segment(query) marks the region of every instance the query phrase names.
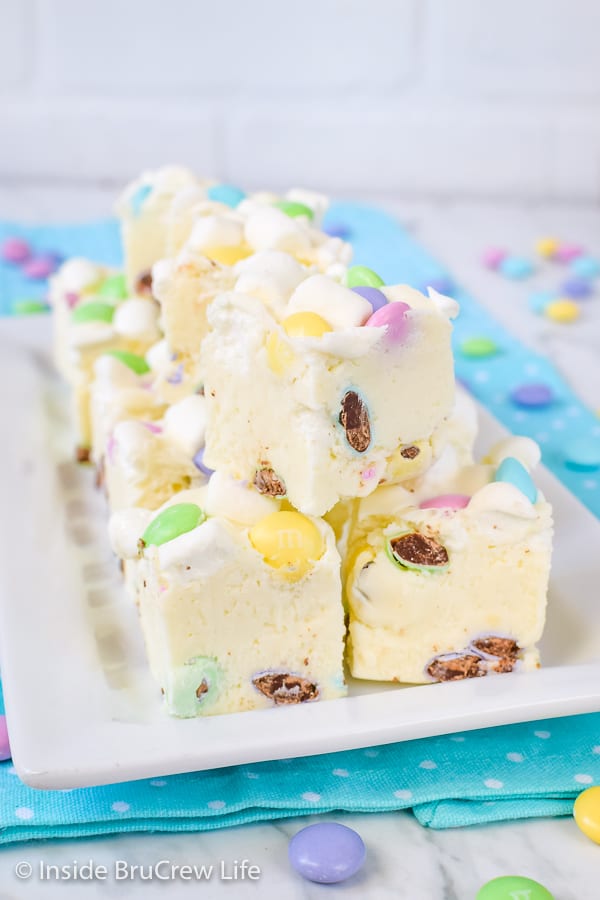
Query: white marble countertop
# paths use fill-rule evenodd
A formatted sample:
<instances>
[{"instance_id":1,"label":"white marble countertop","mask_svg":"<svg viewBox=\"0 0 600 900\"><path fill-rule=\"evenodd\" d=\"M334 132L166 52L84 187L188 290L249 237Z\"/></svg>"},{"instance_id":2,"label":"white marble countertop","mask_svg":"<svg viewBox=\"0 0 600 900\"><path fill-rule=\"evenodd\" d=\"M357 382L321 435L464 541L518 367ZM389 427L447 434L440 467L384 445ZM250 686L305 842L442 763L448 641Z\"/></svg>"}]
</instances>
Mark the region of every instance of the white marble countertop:
<instances>
[{"instance_id":1,"label":"white marble countertop","mask_svg":"<svg viewBox=\"0 0 600 900\"><path fill-rule=\"evenodd\" d=\"M522 874L539 880L560 900L597 900L599 893L600 850L582 835L571 819L540 820L434 832L419 825L409 812L391 814L326 816L327 820L342 821L360 831L369 852L364 870L348 882L335 886L312 885L291 871L286 857L289 838L314 817L232 828L205 834L175 835L130 835L92 840L47 842L8 848L0 851L0 899L27 898L34 900L109 897L149 898L155 896L184 897L259 897L268 900L332 897L366 900L473 900L478 888L489 879L504 874ZM600 408L600 298L585 302L581 322L570 326L555 325L531 314L526 297L533 288L552 286L560 278L547 267L525 284L513 283L483 269L477 258L484 247L495 243L521 255L531 254L534 238L551 233L600 253L600 209L595 207L451 204L387 204L477 298L490 307L496 317L533 347L551 356L585 401L594 408ZM0 184L0 217L32 221L76 221L109 213L113 188ZM115 860L145 867L166 859L175 865L214 865L215 873L208 884L182 881L115 880ZM90 861L108 867L107 881L40 881L39 865L81 865ZM262 870L258 881L220 880L221 860L229 872L233 861L245 859ZM14 870L19 861L30 862L35 872L30 879L19 881Z\"/></svg>"}]
</instances>

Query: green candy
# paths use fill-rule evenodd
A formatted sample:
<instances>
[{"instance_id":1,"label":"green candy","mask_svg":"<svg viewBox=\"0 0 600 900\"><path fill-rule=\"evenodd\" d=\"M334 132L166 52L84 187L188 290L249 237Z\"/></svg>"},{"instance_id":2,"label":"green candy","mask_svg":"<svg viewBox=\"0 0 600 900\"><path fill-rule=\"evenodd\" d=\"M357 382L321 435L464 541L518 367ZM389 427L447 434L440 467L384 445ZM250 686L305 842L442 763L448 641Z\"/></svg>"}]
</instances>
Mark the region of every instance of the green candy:
<instances>
[{"instance_id":1,"label":"green candy","mask_svg":"<svg viewBox=\"0 0 600 900\"><path fill-rule=\"evenodd\" d=\"M169 714L183 718L189 718L204 714L208 707L212 706L219 695L223 674L218 662L213 658L200 656L187 661L184 665L175 667L169 671L165 686L165 700Z\"/></svg>"},{"instance_id":2,"label":"green candy","mask_svg":"<svg viewBox=\"0 0 600 900\"><path fill-rule=\"evenodd\" d=\"M45 313L49 311L49 306L42 301L31 299L25 300L17 300L12 305L12 311L14 315L29 315L41 313Z\"/></svg>"},{"instance_id":3,"label":"green candy","mask_svg":"<svg viewBox=\"0 0 600 900\"><path fill-rule=\"evenodd\" d=\"M349 288L368 286L378 288L384 285L384 282L378 274L368 267L360 265L356 265L349 268L346 277L346 283Z\"/></svg>"},{"instance_id":4,"label":"green candy","mask_svg":"<svg viewBox=\"0 0 600 900\"><path fill-rule=\"evenodd\" d=\"M293 218L301 216L305 216L311 220L314 218L314 213L312 209L304 204L292 201L283 200L273 204L279 209L289 216Z\"/></svg>"},{"instance_id":5,"label":"green candy","mask_svg":"<svg viewBox=\"0 0 600 900\"><path fill-rule=\"evenodd\" d=\"M484 884L477 894L475 900L555 900L554 896L540 883L529 878L521 876L500 876Z\"/></svg>"},{"instance_id":6,"label":"green candy","mask_svg":"<svg viewBox=\"0 0 600 900\"><path fill-rule=\"evenodd\" d=\"M172 540L183 534L192 530L206 520L206 515L200 507L191 503L182 503L168 507L152 520L141 537L142 546L154 545L159 546Z\"/></svg>"},{"instance_id":7,"label":"green candy","mask_svg":"<svg viewBox=\"0 0 600 900\"><path fill-rule=\"evenodd\" d=\"M109 277L102 282L97 292L98 295L110 299L121 300L127 298L129 293L127 287L125 276L124 274L118 274Z\"/></svg>"},{"instance_id":8,"label":"green candy","mask_svg":"<svg viewBox=\"0 0 600 900\"><path fill-rule=\"evenodd\" d=\"M115 312L114 307L108 303L98 302L90 302L81 304L74 309L71 315L72 323L79 324L90 322L100 322L111 323Z\"/></svg>"},{"instance_id":9,"label":"green candy","mask_svg":"<svg viewBox=\"0 0 600 900\"><path fill-rule=\"evenodd\" d=\"M478 336L466 339L462 341L459 348L461 355L468 358L479 359L490 357L499 353L499 346L490 338L483 336Z\"/></svg>"},{"instance_id":10,"label":"green candy","mask_svg":"<svg viewBox=\"0 0 600 900\"><path fill-rule=\"evenodd\" d=\"M138 355L127 351L115 349L107 351L104 355L113 357L125 365L137 375L143 375L150 372L150 367L144 357Z\"/></svg>"}]
</instances>

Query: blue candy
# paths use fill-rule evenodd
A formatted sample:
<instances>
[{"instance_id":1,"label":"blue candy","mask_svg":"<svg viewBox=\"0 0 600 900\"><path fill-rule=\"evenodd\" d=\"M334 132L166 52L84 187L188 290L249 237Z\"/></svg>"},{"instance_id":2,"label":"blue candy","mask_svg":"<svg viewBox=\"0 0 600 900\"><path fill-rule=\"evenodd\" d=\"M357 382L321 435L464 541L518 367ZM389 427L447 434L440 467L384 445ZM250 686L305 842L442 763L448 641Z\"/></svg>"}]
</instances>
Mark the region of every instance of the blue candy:
<instances>
[{"instance_id":1,"label":"blue candy","mask_svg":"<svg viewBox=\"0 0 600 900\"><path fill-rule=\"evenodd\" d=\"M583 437L572 441L567 446L565 454L565 463L568 468L577 471L593 471L600 468L600 439L588 438Z\"/></svg>"},{"instance_id":2,"label":"blue candy","mask_svg":"<svg viewBox=\"0 0 600 900\"><path fill-rule=\"evenodd\" d=\"M538 494L537 489L529 473L519 460L513 457L506 457L500 464L496 472L495 481L500 482L510 483L523 493L532 504L536 502Z\"/></svg>"},{"instance_id":3,"label":"blue candy","mask_svg":"<svg viewBox=\"0 0 600 900\"><path fill-rule=\"evenodd\" d=\"M592 257L586 256L580 256L572 261L570 265L570 269L574 275L583 278L593 278L600 275L600 261Z\"/></svg>"},{"instance_id":4,"label":"blue candy","mask_svg":"<svg viewBox=\"0 0 600 900\"><path fill-rule=\"evenodd\" d=\"M561 293L566 297L574 299L584 299L590 296L593 292L593 288L588 279L580 277L572 277L563 282L561 289Z\"/></svg>"},{"instance_id":5,"label":"blue candy","mask_svg":"<svg viewBox=\"0 0 600 900\"><path fill-rule=\"evenodd\" d=\"M543 314L548 304L557 299L559 296L556 291L548 290L539 290L541 291L536 291L529 295L528 302L530 309L537 314Z\"/></svg>"},{"instance_id":6,"label":"blue candy","mask_svg":"<svg viewBox=\"0 0 600 900\"><path fill-rule=\"evenodd\" d=\"M223 184L216 184L207 189L207 195L210 200L214 202L218 202L233 208L236 208L246 196L246 193L241 189L233 185Z\"/></svg>"},{"instance_id":7,"label":"blue candy","mask_svg":"<svg viewBox=\"0 0 600 900\"><path fill-rule=\"evenodd\" d=\"M509 256L502 260L497 270L507 277L516 280L523 279L531 275L534 271L534 267L531 261L522 257L513 257Z\"/></svg>"},{"instance_id":8,"label":"blue candy","mask_svg":"<svg viewBox=\"0 0 600 900\"><path fill-rule=\"evenodd\" d=\"M141 212L144 203L153 190L152 186L148 185L141 185L134 193L130 200L130 207L132 212L135 217L139 216Z\"/></svg>"},{"instance_id":9,"label":"blue candy","mask_svg":"<svg viewBox=\"0 0 600 900\"><path fill-rule=\"evenodd\" d=\"M292 866L303 877L314 882L326 884L338 883L351 877L363 866L366 854L365 846L359 834L343 824L322 822L305 827L295 834L289 845L289 859Z\"/></svg>"},{"instance_id":10,"label":"blue candy","mask_svg":"<svg viewBox=\"0 0 600 900\"><path fill-rule=\"evenodd\" d=\"M455 290L455 284L449 276L443 275L439 275L430 278L424 285L425 293L428 287L430 287L442 295L451 296Z\"/></svg>"}]
</instances>

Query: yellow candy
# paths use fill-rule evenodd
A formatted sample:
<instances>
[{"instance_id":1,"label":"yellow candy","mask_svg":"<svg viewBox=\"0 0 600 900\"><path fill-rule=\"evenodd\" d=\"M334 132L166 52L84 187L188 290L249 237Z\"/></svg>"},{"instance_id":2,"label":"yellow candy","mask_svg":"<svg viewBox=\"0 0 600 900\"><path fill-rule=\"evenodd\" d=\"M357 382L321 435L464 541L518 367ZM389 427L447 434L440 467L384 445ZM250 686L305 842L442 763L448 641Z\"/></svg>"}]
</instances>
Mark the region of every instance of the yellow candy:
<instances>
[{"instance_id":1,"label":"yellow candy","mask_svg":"<svg viewBox=\"0 0 600 900\"><path fill-rule=\"evenodd\" d=\"M545 307L544 314L549 318L554 321L562 323L569 323L577 320L580 315L580 310L578 304L569 299L560 299L550 303Z\"/></svg>"},{"instance_id":2,"label":"yellow candy","mask_svg":"<svg viewBox=\"0 0 600 900\"><path fill-rule=\"evenodd\" d=\"M550 258L554 256L559 247L559 243L558 239L550 237L543 238L540 238L536 243L536 250L539 255L545 258Z\"/></svg>"},{"instance_id":3,"label":"yellow candy","mask_svg":"<svg viewBox=\"0 0 600 900\"><path fill-rule=\"evenodd\" d=\"M600 785L584 790L577 798L574 805L574 816L576 823L582 832L594 842L600 844Z\"/></svg>"},{"instance_id":4,"label":"yellow candy","mask_svg":"<svg viewBox=\"0 0 600 900\"><path fill-rule=\"evenodd\" d=\"M276 569L281 570L282 575L293 581L300 579L311 569L312 563L322 557L325 547L323 537L315 524L307 517L295 511L278 511L263 517L249 530L249 539L254 547L263 557L266 563Z\"/></svg>"},{"instance_id":5,"label":"yellow candy","mask_svg":"<svg viewBox=\"0 0 600 900\"><path fill-rule=\"evenodd\" d=\"M291 337L320 337L333 329L320 315L310 312L298 312L288 317L282 322L282 326L287 335ZM283 341L275 331L269 334L266 344L268 362L270 367L276 374L281 375L288 366L293 362L294 354L290 346Z\"/></svg>"},{"instance_id":6,"label":"yellow candy","mask_svg":"<svg viewBox=\"0 0 600 900\"><path fill-rule=\"evenodd\" d=\"M223 265L231 266L239 261L248 257L252 252L250 248L244 245L224 245L210 248L206 248L202 251L205 256Z\"/></svg>"}]
</instances>

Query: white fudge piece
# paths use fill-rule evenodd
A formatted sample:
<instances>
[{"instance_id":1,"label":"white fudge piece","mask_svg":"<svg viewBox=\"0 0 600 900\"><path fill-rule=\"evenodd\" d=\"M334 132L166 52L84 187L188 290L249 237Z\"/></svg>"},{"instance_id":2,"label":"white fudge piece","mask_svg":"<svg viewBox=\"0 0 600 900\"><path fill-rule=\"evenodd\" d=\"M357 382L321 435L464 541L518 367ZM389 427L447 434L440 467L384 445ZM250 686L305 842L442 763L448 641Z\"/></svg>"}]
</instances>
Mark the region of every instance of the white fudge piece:
<instances>
[{"instance_id":1,"label":"white fudge piece","mask_svg":"<svg viewBox=\"0 0 600 900\"><path fill-rule=\"evenodd\" d=\"M125 510L113 515L109 529L115 552L135 566L140 616L151 671L164 694L167 712L180 717L221 714L342 697L346 691L343 675L344 613L341 601L340 562L332 530L322 521L279 510L278 501L255 494L251 488L221 482L214 487L184 492L156 513ZM232 492L240 495L232 508Z\"/></svg>"},{"instance_id":2,"label":"white fudge piece","mask_svg":"<svg viewBox=\"0 0 600 900\"><path fill-rule=\"evenodd\" d=\"M429 493L426 474L413 495L402 486L383 488L360 504L349 538L345 580L346 596L350 614L348 652L349 667L355 678L416 683L477 677L516 670L533 670L540 664L537 647L544 625L552 539L552 508L535 487L527 471L512 454L510 444L504 444L502 465L471 466L457 474L442 496Z\"/></svg>"},{"instance_id":3,"label":"white fudge piece","mask_svg":"<svg viewBox=\"0 0 600 900\"><path fill-rule=\"evenodd\" d=\"M212 468L221 467L236 479L256 481L260 488L285 493L294 507L307 514L322 515L341 500L370 494L381 481L396 481L408 476L398 455L419 442L427 442L453 408L454 385L449 318L436 302L407 287L384 288L398 298L383 308L394 320L392 325L356 325L360 311L366 321L372 306L356 293L318 275L300 283L283 309L278 305L277 314L255 298L235 291L218 296L207 312L211 330L203 342L201 365L209 412L205 461ZM321 334L306 334L305 322L325 326ZM278 481L277 489L264 483L265 478Z\"/></svg>"}]
</instances>

